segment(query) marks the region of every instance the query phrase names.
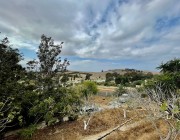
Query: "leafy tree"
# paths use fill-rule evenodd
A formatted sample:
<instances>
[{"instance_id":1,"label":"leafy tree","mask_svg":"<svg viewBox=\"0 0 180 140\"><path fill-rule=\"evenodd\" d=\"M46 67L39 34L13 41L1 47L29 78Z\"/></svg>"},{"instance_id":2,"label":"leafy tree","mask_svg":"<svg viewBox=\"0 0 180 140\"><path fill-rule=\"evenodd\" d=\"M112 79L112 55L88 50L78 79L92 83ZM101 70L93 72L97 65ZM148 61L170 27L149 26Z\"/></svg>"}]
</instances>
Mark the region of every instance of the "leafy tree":
<instances>
[{"instance_id":1,"label":"leafy tree","mask_svg":"<svg viewBox=\"0 0 180 140\"><path fill-rule=\"evenodd\" d=\"M77 111L80 100L79 96L69 88L61 87L61 82L65 82L68 79L67 74L59 83L59 79L58 76L62 76L66 68L69 64L69 60L68 62L66 58L63 63L62 61L61 61L59 56L61 52L63 42L59 45L55 45L53 40L51 37L47 37L44 35L41 36L41 41L37 55L38 54L39 61L32 61L30 64L32 65L28 66L34 68L39 66L38 70L35 74L35 79L32 80L35 82L35 87L34 91L36 92L35 94L37 99L32 103L33 105L30 109L29 115L35 118L35 122L38 122L40 120L45 120L46 124L50 125L54 123L58 120L56 119L62 120L63 117L70 115L70 116Z\"/></svg>"},{"instance_id":2,"label":"leafy tree","mask_svg":"<svg viewBox=\"0 0 180 140\"><path fill-rule=\"evenodd\" d=\"M162 64L157 68L160 68L163 73L160 75L158 75L152 79L148 81L148 82L146 85L146 89L147 93L151 99L155 101L159 104L167 103L167 109L170 114L173 114L174 107L180 108L179 98L180 98L178 91L180 87L179 78L180 80L180 72L178 69L179 60L175 59L173 60L171 60L164 64ZM180 114L179 112L175 114L174 113L175 118L180 119Z\"/></svg>"},{"instance_id":3,"label":"leafy tree","mask_svg":"<svg viewBox=\"0 0 180 140\"><path fill-rule=\"evenodd\" d=\"M68 62L66 58L63 63L61 63L61 59L60 59L59 55L61 52L63 42L61 42L61 44L54 45L56 44L54 44L54 40L50 37L45 37L47 36L43 35L41 37L41 42L39 46L39 49L37 54L39 59L40 65L41 66L40 68L41 72L48 75L48 74L52 74L54 72L58 71L62 71L66 70L67 65L69 65L69 60Z\"/></svg>"},{"instance_id":4,"label":"leafy tree","mask_svg":"<svg viewBox=\"0 0 180 140\"><path fill-rule=\"evenodd\" d=\"M115 82L116 84L120 84L124 85L128 82L128 78L123 75L119 75L119 76L115 78Z\"/></svg>"},{"instance_id":5,"label":"leafy tree","mask_svg":"<svg viewBox=\"0 0 180 140\"><path fill-rule=\"evenodd\" d=\"M83 95L86 99L87 102L88 100L88 99L90 95L94 95L97 94L98 90L96 83L92 81L86 81L84 82L83 83Z\"/></svg>"},{"instance_id":6,"label":"leafy tree","mask_svg":"<svg viewBox=\"0 0 180 140\"><path fill-rule=\"evenodd\" d=\"M14 122L15 120L17 124L18 118L20 122L21 120L22 122L22 117L20 113L21 111L21 109L20 98L23 93L24 89L23 85L21 84L20 83L21 78L23 78L25 72L24 68L18 63L22 60L22 57L18 50L17 49L13 49L10 47L8 38L7 37L3 39L0 44L0 132L4 130L8 127L12 126L15 124Z\"/></svg>"},{"instance_id":7,"label":"leafy tree","mask_svg":"<svg viewBox=\"0 0 180 140\"><path fill-rule=\"evenodd\" d=\"M172 78L172 82L174 82L175 86L178 88L180 88L180 59L176 58L174 59L169 61L163 64L163 63L158 67L156 68L158 69L162 70L160 71L162 72L167 75L168 75Z\"/></svg>"},{"instance_id":8,"label":"leafy tree","mask_svg":"<svg viewBox=\"0 0 180 140\"><path fill-rule=\"evenodd\" d=\"M173 73L178 72L180 72L180 59L176 58L173 60L171 60L165 63L162 63L161 65L156 68L162 70L160 71L164 73L167 72L171 72L169 73L175 72Z\"/></svg>"},{"instance_id":9,"label":"leafy tree","mask_svg":"<svg viewBox=\"0 0 180 140\"><path fill-rule=\"evenodd\" d=\"M106 82L110 82L110 81L114 80L113 74L111 73L106 73Z\"/></svg>"},{"instance_id":10,"label":"leafy tree","mask_svg":"<svg viewBox=\"0 0 180 140\"><path fill-rule=\"evenodd\" d=\"M169 61L164 64L162 64L157 68L161 70L161 75L158 75L154 77L146 83L146 89L147 93L151 100L155 101L160 108L161 112L161 116L160 114L161 119L165 119L169 126L169 131L167 137L164 139L176 139L176 138L179 133L180 129L179 130L180 111L180 96L179 92L180 84L179 80L180 78L180 61L179 59L175 59ZM168 120L169 118L169 116L176 123L172 123ZM162 140L162 136L160 134L160 136ZM166 115L168 116L164 117L162 117Z\"/></svg>"},{"instance_id":11,"label":"leafy tree","mask_svg":"<svg viewBox=\"0 0 180 140\"><path fill-rule=\"evenodd\" d=\"M158 75L152 79L150 81L149 79L145 86L147 90L148 91L152 91L150 90L156 91L153 94L156 93L158 95L160 96L159 97L162 102L165 100L168 100L166 99L171 98L171 92L176 93L177 88L175 84L175 82L173 78L170 74L165 74L161 75ZM149 96L152 97L153 95L152 96L152 92L148 92ZM162 95L159 94L164 94Z\"/></svg>"},{"instance_id":12,"label":"leafy tree","mask_svg":"<svg viewBox=\"0 0 180 140\"><path fill-rule=\"evenodd\" d=\"M68 75L66 74L64 74L61 80L62 83L66 83L69 79Z\"/></svg>"},{"instance_id":13,"label":"leafy tree","mask_svg":"<svg viewBox=\"0 0 180 140\"><path fill-rule=\"evenodd\" d=\"M129 82L132 82L137 80L141 80L142 78L142 73L133 71L134 72L128 72L123 75L128 78Z\"/></svg>"},{"instance_id":14,"label":"leafy tree","mask_svg":"<svg viewBox=\"0 0 180 140\"><path fill-rule=\"evenodd\" d=\"M90 78L92 75L93 74L87 73L85 79L86 80L90 80Z\"/></svg>"}]
</instances>

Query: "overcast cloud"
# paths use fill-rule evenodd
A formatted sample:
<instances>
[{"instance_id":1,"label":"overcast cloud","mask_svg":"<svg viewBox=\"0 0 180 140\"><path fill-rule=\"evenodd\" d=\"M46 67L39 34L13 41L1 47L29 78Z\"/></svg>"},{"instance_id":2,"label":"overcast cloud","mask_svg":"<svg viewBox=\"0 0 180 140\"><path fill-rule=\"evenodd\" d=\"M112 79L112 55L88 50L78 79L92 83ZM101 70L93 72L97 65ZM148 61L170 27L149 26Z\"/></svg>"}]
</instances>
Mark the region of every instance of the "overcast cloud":
<instances>
[{"instance_id":1,"label":"overcast cloud","mask_svg":"<svg viewBox=\"0 0 180 140\"><path fill-rule=\"evenodd\" d=\"M68 69L87 71L96 71L118 68L132 68L148 70L154 70L160 63L180 56L180 0L77 0L12 0L0 0L0 24L1 38L4 36L8 36L14 48L18 48L24 53L25 59L33 59L36 50L37 50L41 34L45 34L54 38L57 42L64 41L65 43L62 51L62 55L71 61L71 65Z\"/></svg>"}]
</instances>

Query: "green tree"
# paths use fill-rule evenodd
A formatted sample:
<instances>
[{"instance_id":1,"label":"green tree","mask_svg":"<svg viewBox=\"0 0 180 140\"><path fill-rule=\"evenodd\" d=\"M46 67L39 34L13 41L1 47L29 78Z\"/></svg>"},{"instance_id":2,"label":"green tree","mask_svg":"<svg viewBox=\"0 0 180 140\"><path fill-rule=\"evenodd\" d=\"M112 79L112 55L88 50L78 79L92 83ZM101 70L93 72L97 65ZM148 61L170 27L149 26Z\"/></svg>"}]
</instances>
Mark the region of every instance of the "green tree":
<instances>
[{"instance_id":1,"label":"green tree","mask_svg":"<svg viewBox=\"0 0 180 140\"><path fill-rule=\"evenodd\" d=\"M115 83L117 84L126 85L124 84L128 83L128 78L127 77L123 75L119 75L119 76L115 78Z\"/></svg>"},{"instance_id":2,"label":"green tree","mask_svg":"<svg viewBox=\"0 0 180 140\"><path fill-rule=\"evenodd\" d=\"M176 58L174 59L169 61L165 63L162 63L159 67L158 65L157 69L161 69L159 70L164 73L167 72L171 72L169 73L175 72L173 73L178 72L180 72L180 59Z\"/></svg>"},{"instance_id":3,"label":"green tree","mask_svg":"<svg viewBox=\"0 0 180 140\"><path fill-rule=\"evenodd\" d=\"M20 84L20 80L24 77L25 72L24 68L18 63L22 60L22 57L18 50L19 49L13 49L10 47L8 38L6 36L0 43L0 132L6 129L6 127L8 127L12 126L17 123L17 122L19 118L19 122L22 121L22 117L20 113L21 111L20 97L24 92L24 88L22 84Z\"/></svg>"},{"instance_id":4,"label":"green tree","mask_svg":"<svg viewBox=\"0 0 180 140\"><path fill-rule=\"evenodd\" d=\"M148 83L146 83L146 89L147 93L151 99L155 101L159 104L161 103L162 104L166 102L168 111L171 114L173 114L174 107L177 106L179 109L180 107L179 97L180 98L178 91L180 87L179 78L180 80L180 71L178 70L179 60L175 59L173 60L171 60L164 64L162 64L158 67L163 73L160 75L155 76L154 78L148 81ZM175 114L174 113L175 118L180 119L180 114L179 112Z\"/></svg>"},{"instance_id":5,"label":"green tree","mask_svg":"<svg viewBox=\"0 0 180 140\"><path fill-rule=\"evenodd\" d=\"M163 63L158 67L156 68L158 69L165 74L165 73L169 75L173 80L173 81L178 89L179 87L180 89L180 59L176 58L175 59L168 61L167 62L163 64Z\"/></svg>"},{"instance_id":6,"label":"green tree","mask_svg":"<svg viewBox=\"0 0 180 140\"><path fill-rule=\"evenodd\" d=\"M70 115L72 116L73 112L77 111L79 103L80 103L80 99L77 94L70 89L72 88L69 88L61 87L61 82L59 82L59 80L58 76L60 76L64 75L64 71L66 71L66 68L69 64L69 60L68 62L66 58L63 63L62 61L61 61L59 56L61 52L63 41L60 45L56 45L51 37L47 37L44 35L41 36L41 41L38 52L38 61L32 61L31 65L34 69L35 68L37 63L41 67L37 68L38 71L34 74L36 75L34 80L35 84L35 90L34 88L35 94L37 99L32 103L33 105L30 109L30 113L29 111L30 116L34 117L36 123L40 120L45 120L46 124L50 125L54 123L57 119L62 120L63 117ZM62 79L66 81L68 77L65 77Z\"/></svg>"},{"instance_id":7,"label":"green tree","mask_svg":"<svg viewBox=\"0 0 180 140\"><path fill-rule=\"evenodd\" d=\"M83 87L82 86L83 90L82 93L83 91L83 95L85 98L87 102L89 97L91 95L96 95L98 91L98 89L96 83L92 81L84 81L82 85Z\"/></svg>"},{"instance_id":8,"label":"green tree","mask_svg":"<svg viewBox=\"0 0 180 140\"><path fill-rule=\"evenodd\" d=\"M48 37L44 35L42 35L41 38L41 43L40 43L37 55L38 55L40 66L41 66L40 69L41 72L48 75L53 73L54 72L58 71L62 71L66 70L67 65L69 65L69 60L68 62L66 58L62 64L61 62L61 58L59 56L61 52L63 42L60 43L62 44L54 44L54 40L50 37Z\"/></svg>"},{"instance_id":9,"label":"green tree","mask_svg":"<svg viewBox=\"0 0 180 140\"><path fill-rule=\"evenodd\" d=\"M162 64L157 68L161 70L161 75L158 75L154 77L146 83L146 89L147 93L151 99L152 100L156 102L160 107L161 112L163 112L162 114L161 115L161 119L165 119L169 126L169 130L170 130L166 138L167 139L176 139L180 129L179 125L180 115L180 96L179 91L180 85L179 81L180 77L180 66L180 61L179 59L175 59L169 61L164 64ZM170 121L164 117L162 116L165 114L164 112L166 112L166 114L170 115L174 122L176 122L174 126L174 123L170 123Z\"/></svg>"},{"instance_id":10,"label":"green tree","mask_svg":"<svg viewBox=\"0 0 180 140\"><path fill-rule=\"evenodd\" d=\"M87 73L85 79L86 80L90 80L90 78L92 75L93 74Z\"/></svg>"},{"instance_id":11,"label":"green tree","mask_svg":"<svg viewBox=\"0 0 180 140\"><path fill-rule=\"evenodd\" d=\"M106 73L106 82L110 82L110 81L114 80L113 74L111 73Z\"/></svg>"},{"instance_id":12,"label":"green tree","mask_svg":"<svg viewBox=\"0 0 180 140\"><path fill-rule=\"evenodd\" d=\"M70 79L69 78L67 74L64 74L61 80L61 82L65 83L66 82Z\"/></svg>"}]
</instances>

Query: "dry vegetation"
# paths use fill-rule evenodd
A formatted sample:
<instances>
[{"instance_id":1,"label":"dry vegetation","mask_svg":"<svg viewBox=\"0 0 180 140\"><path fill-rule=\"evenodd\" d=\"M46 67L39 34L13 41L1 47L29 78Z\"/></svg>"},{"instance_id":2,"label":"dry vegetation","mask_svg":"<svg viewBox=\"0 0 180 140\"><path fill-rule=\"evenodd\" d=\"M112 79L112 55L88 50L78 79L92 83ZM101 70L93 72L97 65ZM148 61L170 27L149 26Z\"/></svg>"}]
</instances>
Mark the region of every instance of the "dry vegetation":
<instances>
[{"instance_id":1,"label":"dry vegetation","mask_svg":"<svg viewBox=\"0 0 180 140\"><path fill-rule=\"evenodd\" d=\"M106 140L113 140L111 139L116 140L158 140L160 139L159 136L158 132L154 127L151 122L145 122L141 124L140 125L130 129L130 130L122 132L123 131L117 131L113 134L109 136L108 136ZM165 137L168 132L166 123L161 120L158 121L156 121L156 123L157 127L161 130L162 134L164 134Z\"/></svg>"},{"instance_id":2,"label":"dry vegetation","mask_svg":"<svg viewBox=\"0 0 180 140\"><path fill-rule=\"evenodd\" d=\"M104 107L104 110L97 112L93 114L89 124L87 130L83 130L83 123L84 117L79 118L77 121L67 122L57 124L53 126L44 128L45 129L38 130L32 138L34 140L85 140L83 139L89 140L93 140L98 137L96 136L99 134L108 130L110 130L114 128L131 118L133 118L133 120L126 124L121 128L115 131L109 135L104 139L109 140L159 140L159 134L157 130L155 128L152 122L146 118L147 112L143 109L142 108L144 107L139 107L135 109L131 108L127 108L127 117L125 120L123 117L123 108L113 109L107 109L108 103L113 100L113 97L99 96L92 96L91 101L97 104L102 107ZM168 128L166 123L162 120L157 120L155 122L158 128L162 133L165 137L166 136L168 132ZM17 136L14 136L6 138L6 140L24 140L24 139ZM115 89L110 87L108 90L115 91L113 90ZM180 137L176 138L179 140L180 138ZM101 86L100 89L101 91Z\"/></svg>"},{"instance_id":3,"label":"dry vegetation","mask_svg":"<svg viewBox=\"0 0 180 140\"><path fill-rule=\"evenodd\" d=\"M74 122L67 122L62 124L58 124L50 128L45 128L47 129L40 130L34 135L33 140L57 140L61 139L68 140L78 140L82 139L87 136L97 134L106 130L112 128L116 127L117 125L122 123L125 121L123 117L123 110L121 109L110 109L112 110L107 110L100 112L95 113L92 118L89 125L87 131L83 130L83 118L81 118L78 120ZM127 120L128 119L136 116L137 114L132 111L130 111L127 116L128 116Z\"/></svg>"}]
</instances>

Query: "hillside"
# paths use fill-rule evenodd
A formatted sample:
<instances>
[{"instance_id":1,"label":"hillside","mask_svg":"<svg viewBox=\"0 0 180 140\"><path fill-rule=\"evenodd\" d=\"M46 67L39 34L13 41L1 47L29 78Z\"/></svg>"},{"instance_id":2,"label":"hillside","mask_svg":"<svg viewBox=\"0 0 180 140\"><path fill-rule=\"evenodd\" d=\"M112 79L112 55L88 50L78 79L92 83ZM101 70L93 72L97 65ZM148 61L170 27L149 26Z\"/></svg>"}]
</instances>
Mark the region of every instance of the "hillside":
<instances>
[{"instance_id":1,"label":"hillside","mask_svg":"<svg viewBox=\"0 0 180 140\"><path fill-rule=\"evenodd\" d=\"M90 72L76 71L72 71L70 70L66 73L71 74L77 74L81 75L82 78L85 78L86 74L90 74L92 75L91 78L93 80L99 80L97 79L101 80L105 80L107 72L108 73L115 73L123 75L124 74L128 72L134 72L132 71L137 72L141 72L145 74L149 73L149 72L153 74L153 75L160 74L159 72L145 71L138 70L132 69L113 69L111 70L99 72Z\"/></svg>"}]
</instances>

